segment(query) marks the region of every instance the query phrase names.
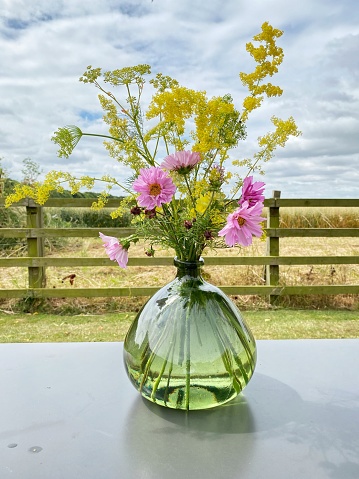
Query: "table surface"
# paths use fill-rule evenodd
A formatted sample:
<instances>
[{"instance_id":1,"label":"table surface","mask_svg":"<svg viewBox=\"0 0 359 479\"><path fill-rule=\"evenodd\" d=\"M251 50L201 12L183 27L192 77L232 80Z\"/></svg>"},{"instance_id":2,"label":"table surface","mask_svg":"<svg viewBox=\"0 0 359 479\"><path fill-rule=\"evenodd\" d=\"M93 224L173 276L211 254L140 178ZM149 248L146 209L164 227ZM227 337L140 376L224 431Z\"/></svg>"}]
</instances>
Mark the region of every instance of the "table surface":
<instances>
[{"instance_id":1,"label":"table surface","mask_svg":"<svg viewBox=\"0 0 359 479\"><path fill-rule=\"evenodd\" d=\"M127 379L122 360L122 343L78 343L0 344L0 479L175 479L179 478L304 479L359 479L359 387L358 374L359 340L304 340L258 341L258 362L254 376L242 395L226 405L211 410L183 412L154 405L140 396Z\"/></svg>"}]
</instances>

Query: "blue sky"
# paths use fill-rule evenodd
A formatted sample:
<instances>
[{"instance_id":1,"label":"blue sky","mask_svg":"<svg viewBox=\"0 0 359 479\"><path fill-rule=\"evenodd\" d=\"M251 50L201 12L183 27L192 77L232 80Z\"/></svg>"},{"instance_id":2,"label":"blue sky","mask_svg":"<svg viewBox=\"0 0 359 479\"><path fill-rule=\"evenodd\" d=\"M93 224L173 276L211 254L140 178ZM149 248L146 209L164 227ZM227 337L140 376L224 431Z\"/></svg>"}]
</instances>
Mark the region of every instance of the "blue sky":
<instances>
[{"instance_id":1,"label":"blue sky","mask_svg":"<svg viewBox=\"0 0 359 479\"><path fill-rule=\"evenodd\" d=\"M271 129L270 118L273 114L284 119L292 115L303 133L300 138L291 140L266 166L267 198L273 189L281 190L283 198L308 197L359 197L359 3L355 0L302 0L296 3L285 0L213 0L206 2L195 0L170 1L166 0L94 0L87 2L72 0L0 0L0 154L2 165L11 177L21 179L24 159L28 157L37 162L45 173L52 169L68 170L75 174L88 174L98 176L108 172L124 180L130 173L108 156L100 140L88 139L80 142L70 160L57 159L56 146L51 141L52 134L60 126L75 124L87 131L105 133L105 127L100 118L101 112L95 88L77 81L88 65L108 70L141 63L150 63L154 72L160 71L173 77L187 87L207 91L208 97L231 92L237 107L241 105L245 93L238 76L240 71L251 71L253 64L244 46L259 30L265 20L285 32L279 41L286 57L274 82L284 89L283 97L266 102L248 123L248 137L233 153L234 158L246 158L256 153L256 139Z\"/></svg>"}]
</instances>

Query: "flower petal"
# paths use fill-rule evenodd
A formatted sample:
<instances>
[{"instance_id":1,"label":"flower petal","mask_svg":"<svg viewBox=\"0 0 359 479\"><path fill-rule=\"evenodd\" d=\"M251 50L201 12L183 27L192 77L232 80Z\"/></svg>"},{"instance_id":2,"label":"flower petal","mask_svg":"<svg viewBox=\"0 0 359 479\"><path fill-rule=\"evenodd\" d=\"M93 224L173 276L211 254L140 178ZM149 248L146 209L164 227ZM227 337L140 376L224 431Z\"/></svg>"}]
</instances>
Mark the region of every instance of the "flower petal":
<instances>
[{"instance_id":1,"label":"flower petal","mask_svg":"<svg viewBox=\"0 0 359 479\"><path fill-rule=\"evenodd\" d=\"M163 204L170 202L176 190L176 187L168 174L158 167L150 167L149 169L140 169L140 174L133 184L133 189L140 194L137 201L139 206L144 207L148 209L152 209L156 207L159 207ZM153 190L158 191L158 194L150 194ZM156 185L155 189L152 187Z\"/></svg>"},{"instance_id":2,"label":"flower petal","mask_svg":"<svg viewBox=\"0 0 359 479\"><path fill-rule=\"evenodd\" d=\"M127 267L128 259L128 250L122 246L117 238L110 236L105 235L100 232L99 235L102 240L104 244L103 245L105 248L106 253L112 261L117 261L120 267L125 268Z\"/></svg>"}]
</instances>

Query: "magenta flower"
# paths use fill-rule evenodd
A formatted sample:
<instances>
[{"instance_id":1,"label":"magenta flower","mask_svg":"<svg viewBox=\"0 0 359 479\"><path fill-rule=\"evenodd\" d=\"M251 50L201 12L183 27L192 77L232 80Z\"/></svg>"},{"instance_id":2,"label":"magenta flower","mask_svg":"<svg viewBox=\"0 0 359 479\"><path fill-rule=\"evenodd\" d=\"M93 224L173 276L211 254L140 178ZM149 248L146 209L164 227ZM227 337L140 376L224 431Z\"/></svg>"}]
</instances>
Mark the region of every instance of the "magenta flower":
<instances>
[{"instance_id":1,"label":"magenta flower","mask_svg":"<svg viewBox=\"0 0 359 479\"><path fill-rule=\"evenodd\" d=\"M253 183L253 176L249 176L244 179L242 189L242 196L238 203L241 205L247 201L250 207L259 202L263 202L265 198L263 194L265 183L263 182L257 181Z\"/></svg>"},{"instance_id":2,"label":"magenta flower","mask_svg":"<svg viewBox=\"0 0 359 479\"><path fill-rule=\"evenodd\" d=\"M137 200L139 206L144 207L150 210L160 206L163 204L170 202L176 190L176 187L170 177L160 167L152 167L140 170L140 174L133 184L133 188L136 192L141 193Z\"/></svg>"},{"instance_id":3,"label":"magenta flower","mask_svg":"<svg viewBox=\"0 0 359 479\"><path fill-rule=\"evenodd\" d=\"M252 240L253 236L260 237L262 234L262 229L260 225L264 220L264 219L261 215L263 207L263 203L258 202L251 207L246 200L236 211L228 215L226 224L223 229L218 232L218 236L224 236L226 244L231 247L237 244L244 246L248 246L252 244Z\"/></svg>"},{"instance_id":4,"label":"magenta flower","mask_svg":"<svg viewBox=\"0 0 359 479\"><path fill-rule=\"evenodd\" d=\"M167 156L162 163L161 166L164 170L175 171L181 174L186 174L190 172L192 168L202 160L198 152L186 151L179 151Z\"/></svg>"},{"instance_id":5,"label":"magenta flower","mask_svg":"<svg viewBox=\"0 0 359 479\"><path fill-rule=\"evenodd\" d=\"M110 236L105 235L100 232L99 235L103 241L106 252L110 259L117 262L121 268L126 268L128 261L128 250L122 246L117 238Z\"/></svg>"}]
</instances>

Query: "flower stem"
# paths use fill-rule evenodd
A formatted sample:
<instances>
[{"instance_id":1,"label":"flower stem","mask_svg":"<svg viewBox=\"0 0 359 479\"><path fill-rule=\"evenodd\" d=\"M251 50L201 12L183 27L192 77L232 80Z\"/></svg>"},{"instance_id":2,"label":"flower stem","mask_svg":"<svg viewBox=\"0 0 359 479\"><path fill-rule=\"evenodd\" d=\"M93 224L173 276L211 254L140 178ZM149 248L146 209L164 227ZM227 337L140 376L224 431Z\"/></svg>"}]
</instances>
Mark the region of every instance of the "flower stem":
<instances>
[{"instance_id":1,"label":"flower stem","mask_svg":"<svg viewBox=\"0 0 359 479\"><path fill-rule=\"evenodd\" d=\"M188 191L191 201L193 208L196 209L196 204L192 194L192 191L190 185L188 181L187 175L185 173L184 177L185 181Z\"/></svg>"},{"instance_id":2,"label":"flower stem","mask_svg":"<svg viewBox=\"0 0 359 479\"><path fill-rule=\"evenodd\" d=\"M190 339L190 323L189 318L191 309L190 306L187 306L186 315L186 327L185 331L186 351L186 374L185 397L185 406L186 410L189 410L190 400L190 382L191 366L191 362Z\"/></svg>"}]
</instances>

